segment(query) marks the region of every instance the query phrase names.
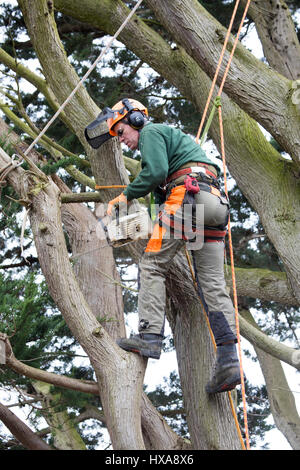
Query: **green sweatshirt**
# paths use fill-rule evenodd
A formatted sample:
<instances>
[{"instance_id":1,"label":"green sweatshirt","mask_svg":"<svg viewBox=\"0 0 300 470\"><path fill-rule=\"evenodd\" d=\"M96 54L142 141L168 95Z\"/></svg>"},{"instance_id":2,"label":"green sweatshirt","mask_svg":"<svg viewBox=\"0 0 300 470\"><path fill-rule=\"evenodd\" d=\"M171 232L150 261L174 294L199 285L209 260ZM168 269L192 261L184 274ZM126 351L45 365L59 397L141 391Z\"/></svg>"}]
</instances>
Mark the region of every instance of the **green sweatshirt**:
<instances>
[{"instance_id":1,"label":"green sweatshirt","mask_svg":"<svg viewBox=\"0 0 300 470\"><path fill-rule=\"evenodd\" d=\"M134 181L128 185L124 192L129 201L135 198L143 197L153 191L155 195L156 202L163 202L159 196L159 191L154 190L164 182L167 177L176 171L186 163L191 162L203 162L215 166L219 173L219 167L209 160L205 153L198 144L180 130L164 124L157 124L149 123L144 126L140 132L139 143L139 148L141 155L141 171Z\"/></svg>"}]
</instances>

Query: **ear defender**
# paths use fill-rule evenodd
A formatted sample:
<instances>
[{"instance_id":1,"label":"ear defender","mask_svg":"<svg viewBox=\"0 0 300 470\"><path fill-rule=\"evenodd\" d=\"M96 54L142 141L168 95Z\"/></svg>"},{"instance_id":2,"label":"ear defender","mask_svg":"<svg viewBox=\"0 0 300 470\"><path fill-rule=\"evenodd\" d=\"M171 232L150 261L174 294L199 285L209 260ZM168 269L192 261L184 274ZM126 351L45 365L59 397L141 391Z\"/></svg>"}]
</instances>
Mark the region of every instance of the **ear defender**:
<instances>
[{"instance_id":1,"label":"ear defender","mask_svg":"<svg viewBox=\"0 0 300 470\"><path fill-rule=\"evenodd\" d=\"M144 125L146 120L143 112L138 110L133 107L127 98L122 100L122 102L127 110L128 112L127 116L126 117L129 125L135 129L137 130L141 129Z\"/></svg>"}]
</instances>

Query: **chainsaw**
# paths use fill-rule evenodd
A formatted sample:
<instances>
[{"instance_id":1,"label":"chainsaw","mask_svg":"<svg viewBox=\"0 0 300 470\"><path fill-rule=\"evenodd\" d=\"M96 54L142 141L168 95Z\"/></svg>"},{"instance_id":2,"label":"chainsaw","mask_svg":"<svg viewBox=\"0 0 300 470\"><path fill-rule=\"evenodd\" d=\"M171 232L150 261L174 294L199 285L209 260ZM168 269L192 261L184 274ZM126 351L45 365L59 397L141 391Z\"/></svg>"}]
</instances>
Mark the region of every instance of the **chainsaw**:
<instances>
[{"instance_id":1,"label":"chainsaw","mask_svg":"<svg viewBox=\"0 0 300 470\"><path fill-rule=\"evenodd\" d=\"M146 209L141 209L131 214L120 217L118 206L115 210L116 217L109 221L105 224L103 220L104 218L99 219L105 234L108 244L114 247L118 247L143 239L148 239L152 232L152 222Z\"/></svg>"}]
</instances>

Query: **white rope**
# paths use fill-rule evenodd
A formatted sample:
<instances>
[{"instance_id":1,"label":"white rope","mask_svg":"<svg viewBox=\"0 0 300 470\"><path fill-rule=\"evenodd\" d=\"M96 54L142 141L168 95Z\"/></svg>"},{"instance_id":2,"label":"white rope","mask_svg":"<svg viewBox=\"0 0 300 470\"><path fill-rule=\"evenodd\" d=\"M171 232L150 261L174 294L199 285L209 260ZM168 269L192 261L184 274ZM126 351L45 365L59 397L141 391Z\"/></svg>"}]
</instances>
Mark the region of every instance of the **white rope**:
<instances>
[{"instance_id":1,"label":"white rope","mask_svg":"<svg viewBox=\"0 0 300 470\"><path fill-rule=\"evenodd\" d=\"M33 142L29 146L24 153L26 156L32 150L35 145L40 139L65 107L80 87L103 57L110 48L113 42L118 36L124 28L134 14L138 7L139 7L143 0L139 0L128 16L112 38L109 42L84 76L78 83L69 96L46 125L40 133Z\"/></svg>"},{"instance_id":2,"label":"white rope","mask_svg":"<svg viewBox=\"0 0 300 470\"><path fill-rule=\"evenodd\" d=\"M25 212L24 214L22 226L20 240L21 251L21 255L25 260L26 262L28 256L24 255L24 236L26 225L28 213L29 210L26 208L25 207Z\"/></svg>"}]
</instances>

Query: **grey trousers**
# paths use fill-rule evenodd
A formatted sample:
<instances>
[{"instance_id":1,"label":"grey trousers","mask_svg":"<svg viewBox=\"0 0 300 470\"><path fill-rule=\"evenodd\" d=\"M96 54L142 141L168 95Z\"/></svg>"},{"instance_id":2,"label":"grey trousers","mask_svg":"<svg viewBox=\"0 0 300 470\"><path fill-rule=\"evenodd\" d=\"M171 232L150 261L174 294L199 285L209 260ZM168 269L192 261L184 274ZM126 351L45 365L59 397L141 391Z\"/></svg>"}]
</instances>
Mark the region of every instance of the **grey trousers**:
<instances>
[{"instance_id":1,"label":"grey trousers","mask_svg":"<svg viewBox=\"0 0 300 470\"><path fill-rule=\"evenodd\" d=\"M236 332L234 308L226 287L224 276L224 241L210 242L203 242L202 248L193 251L193 257L203 302L205 304L217 345L230 341L236 341ZM140 273L140 286L138 300L139 324L139 332L161 334L163 335L165 316L166 292L165 283L171 262L178 251L182 248L185 241L174 237L168 232L162 238L159 250L145 251L139 265ZM217 226L225 221L228 209L216 195L201 191L195 196L196 204L203 204L204 210L204 218L202 222L206 226ZM159 230L157 223L155 228Z\"/></svg>"}]
</instances>

